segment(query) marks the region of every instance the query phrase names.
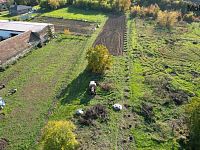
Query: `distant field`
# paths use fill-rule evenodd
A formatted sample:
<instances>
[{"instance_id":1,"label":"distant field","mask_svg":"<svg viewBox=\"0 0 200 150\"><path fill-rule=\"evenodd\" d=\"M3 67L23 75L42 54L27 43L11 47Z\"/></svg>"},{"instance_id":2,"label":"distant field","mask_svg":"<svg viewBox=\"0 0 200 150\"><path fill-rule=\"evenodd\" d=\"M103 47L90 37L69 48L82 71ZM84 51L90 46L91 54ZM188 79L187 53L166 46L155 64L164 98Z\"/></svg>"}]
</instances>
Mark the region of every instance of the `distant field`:
<instances>
[{"instance_id":1,"label":"distant field","mask_svg":"<svg viewBox=\"0 0 200 150\"><path fill-rule=\"evenodd\" d=\"M62 19L50 17L37 17L30 21L34 22L49 23L53 24L55 28L55 32L61 33L65 32L63 31L67 29L72 33L75 34L87 35L91 35L95 30L93 30L97 27L97 23L91 23L83 21L77 20L66 19Z\"/></svg>"},{"instance_id":2,"label":"distant field","mask_svg":"<svg viewBox=\"0 0 200 150\"><path fill-rule=\"evenodd\" d=\"M42 14L42 16L52 17L56 17L58 18L63 17L65 19L70 19L81 20L85 20L93 22L101 22L105 20L106 15L104 13L97 11L88 10L84 10L72 7L66 7L68 8L64 8L56 10Z\"/></svg>"}]
</instances>

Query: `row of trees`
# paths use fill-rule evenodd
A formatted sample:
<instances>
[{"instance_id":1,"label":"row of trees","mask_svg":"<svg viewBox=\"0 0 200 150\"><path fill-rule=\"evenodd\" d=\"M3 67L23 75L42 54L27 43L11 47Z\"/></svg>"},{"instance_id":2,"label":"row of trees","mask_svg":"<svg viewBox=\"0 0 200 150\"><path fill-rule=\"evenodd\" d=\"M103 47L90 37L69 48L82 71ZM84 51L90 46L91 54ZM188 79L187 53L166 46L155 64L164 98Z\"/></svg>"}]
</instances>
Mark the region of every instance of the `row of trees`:
<instances>
[{"instance_id":1,"label":"row of trees","mask_svg":"<svg viewBox=\"0 0 200 150\"><path fill-rule=\"evenodd\" d=\"M144 6L146 7L152 4L158 4L163 11L166 10L170 10L179 11L183 14L186 15L184 14L188 14L188 6L190 6L194 5L194 3L190 1L182 0L136 0L137 2L140 6ZM193 12L196 14L194 15L200 15L200 11Z\"/></svg>"},{"instance_id":2,"label":"row of trees","mask_svg":"<svg viewBox=\"0 0 200 150\"><path fill-rule=\"evenodd\" d=\"M152 17L157 20L158 24L159 25L163 27L167 27L169 29L174 26L175 23L180 19L181 15L182 14L176 11L164 11L160 10L160 8L156 3L155 5L151 5L147 7L140 7L139 5L137 6L132 7L131 12L132 16L148 17Z\"/></svg>"},{"instance_id":3,"label":"row of trees","mask_svg":"<svg viewBox=\"0 0 200 150\"><path fill-rule=\"evenodd\" d=\"M74 6L86 9L91 9L109 11L125 11L129 9L131 4L131 0L40 0L40 6L43 8L45 8L58 9L56 8L64 6L68 4L73 4Z\"/></svg>"},{"instance_id":4,"label":"row of trees","mask_svg":"<svg viewBox=\"0 0 200 150\"><path fill-rule=\"evenodd\" d=\"M130 8L131 2L130 0L91 0L93 1L89 0L76 0L74 4L74 5L82 8L99 9L107 11L126 11Z\"/></svg>"}]
</instances>

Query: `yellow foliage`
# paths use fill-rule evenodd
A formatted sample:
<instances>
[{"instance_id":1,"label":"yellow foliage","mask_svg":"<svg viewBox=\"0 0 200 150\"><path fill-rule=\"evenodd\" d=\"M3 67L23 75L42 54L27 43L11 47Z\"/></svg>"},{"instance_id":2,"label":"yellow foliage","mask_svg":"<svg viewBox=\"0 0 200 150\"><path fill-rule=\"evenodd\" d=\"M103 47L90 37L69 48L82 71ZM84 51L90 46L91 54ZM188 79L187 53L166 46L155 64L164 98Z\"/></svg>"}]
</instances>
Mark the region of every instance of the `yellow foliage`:
<instances>
[{"instance_id":1,"label":"yellow foliage","mask_svg":"<svg viewBox=\"0 0 200 150\"><path fill-rule=\"evenodd\" d=\"M92 48L91 48L88 50L86 58L88 59L88 68L92 70L91 71L95 73L99 73L101 74L105 72L106 70L110 69L112 64L112 60L111 55L110 55L108 50L105 46L101 45L97 45L96 47Z\"/></svg>"},{"instance_id":2,"label":"yellow foliage","mask_svg":"<svg viewBox=\"0 0 200 150\"><path fill-rule=\"evenodd\" d=\"M75 126L72 122L68 121L49 121L45 127L44 128L42 134L42 149L45 150L72 150L77 148L78 144L78 143L76 139L75 134L74 135L73 130L75 130Z\"/></svg>"},{"instance_id":3,"label":"yellow foliage","mask_svg":"<svg viewBox=\"0 0 200 150\"><path fill-rule=\"evenodd\" d=\"M155 5L151 5L148 7L147 7L146 11L146 15L153 17L155 17L156 18L158 13L160 10L159 6L156 4Z\"/></svg>"},{"instance_id":4,"label":"yellow foliage","mask_svg":"<svg viewBox=\"0 0 200 150\"><path fill-rule=\"evenodd\" d=\"M158 13L160 9L158 5L156 3L155 5L151 5L148 7L140 7L139 5L137 6L132 7L131 10L132 15L134 16L138 15L144 17L146 16L151 17L155 17L156 19L157 13Z\"/></svg>"},{"instance_id":5,"label":"yellow foliage","mask_svg":"<svg viewBox=\"0 0 200 150\"><path fill-rule=\"evenodd\" d=\"M139 15L141 12L141 7L138 5L136 6L131 7L131 14L134 16Z\"/></svg>"},{"instance_id":6,"label":"yellow foliage","mask_svg":"<svg viewBox=\"0 0 200 150\"><path fill-rule=\"evenodd\" d=\"M131 0L118 0L116 3L119 10L120 11L124 11L124 12L128 10L129 10L129 9L131 5Z\"/></svg>"},{"instance_id":7,"label":"yellow foliage","mask_svg":"<svg viewBox=\"0 0 200 150\"><path fill-rule=\"evenodd\" d=\"M48 4L49 4L51 8L56 9L60 6L59 1L60 0L48 0Z\"/></svg>"},{"instance_id":8,"label":"yellow foliage","mask_svg":"<svg viewBox=\"0 0 200 150\"><path fill-rule=\"evenodd\" d=\"M157 17L157 21L160 26L170 28L174 26L176 22L177 23L178 21L178 17L180 17L180 13L176 11L169 11L171 12L165 11L159 11Z\"/></svg>"},{"instance_id":9,"label":"yellow foliage","mask_svg":"<svg viewBox=\"0 0 200 150\"><path fill-rule=\"evenodd\" d=\"M64 29L64 34L66 35L70 35L72 33L68 30L70 29Z\"/></svg>"}]
</instances>

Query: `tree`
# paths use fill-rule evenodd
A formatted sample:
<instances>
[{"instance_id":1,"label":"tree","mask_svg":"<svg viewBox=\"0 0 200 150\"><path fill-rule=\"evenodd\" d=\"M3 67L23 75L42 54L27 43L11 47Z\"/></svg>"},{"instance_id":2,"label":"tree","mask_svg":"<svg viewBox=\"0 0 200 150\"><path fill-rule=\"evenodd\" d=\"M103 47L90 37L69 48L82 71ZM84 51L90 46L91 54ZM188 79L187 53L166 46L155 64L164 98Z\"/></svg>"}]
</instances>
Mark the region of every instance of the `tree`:
<instances>
[{"instance_id":1,"label":"tree","mask_svg":"<svg viewBox=\"0 0 200 150\"><path fill-rule=\"evenodd\" d=\"M159 11L157 17L158 24L163 27L167 27L169 29L178 22L178 18L180 15L180 13L176 11Z\"/></svg>"},{"instance_id":2,"label":"tree","mask_svg":"<svg viewBox=\"0 0 200 150\"><path fill-rule=\"evenodd\" d=\"M48 3L52 9L57 9L60 5L59 0L48 0Z\"/></svg>"},{"instance_id":3,"label":"tree","mask_svg":"<svg viewBox=\"0 0 200 150\"><path fill-rule=\"evenodd\" d=\"M104 46L102 45L98 45L95 47L91 48L88 50L86 58L87 58L88 62L88 67L92 72L97 73L103 74L105 71L111 68L112 61L111 56L109 53L108 49Z\"/></svg>"},{"instance_id":4,"label":"tree","mask_svg":"<svg viewBox=\"0 0 200 150\"><path fill-rule=\"evenodd\" d=\"M67 4L68 1L66 0L41 0L40 2L40 6L43 8L57 9L58 8L63 6Z\"/></svg>"},{"instance_id":5,"label":"tree","mask_svg":"<svg viewBox=\"0 0 200 150\"><path fill-rule=\"evenodd\" d=\"M190 148L195 150L196 149L200 147L200 98L195 98L193 99L192 99L190 103L186 106L186 111L188 118L188 125L190 133Z\"/></svg>"},{"instance_id":6,"label":"tree","mask_svg":"<svg viewBox=\"0 0 200 150\"><path fill-rule=\"evenodd\" d=\"M49 121L45 127L44 128L42 134L42 146L43 150L72 150L77 148L78 144L77 140L75 139L75 135L73 132L74 129L75 131L75 126L72 122L68 121Z\"/></svg>"}]
</instances>

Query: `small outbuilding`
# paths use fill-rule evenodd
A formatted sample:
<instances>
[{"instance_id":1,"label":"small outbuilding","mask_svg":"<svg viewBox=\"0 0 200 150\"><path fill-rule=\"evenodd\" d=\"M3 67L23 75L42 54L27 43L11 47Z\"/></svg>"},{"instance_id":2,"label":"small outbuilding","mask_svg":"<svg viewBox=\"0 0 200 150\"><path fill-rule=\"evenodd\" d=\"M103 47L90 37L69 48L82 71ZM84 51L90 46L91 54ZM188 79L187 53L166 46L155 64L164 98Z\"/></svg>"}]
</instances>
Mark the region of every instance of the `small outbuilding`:
<instances>
[{"instance_id":1,"label":"small outbuilding","mask_svg":"<svg viewBox=\"0 0 200 150\"><path fill-rule=\"evenodd\" d=\"M32 8L33 7L24 5L20 5L14 4L16 5L11 5L9 11L10 15L13 16L20 15L21 14L25 14L31 12L32 12Z\"/></svg>"}]
</instances>

